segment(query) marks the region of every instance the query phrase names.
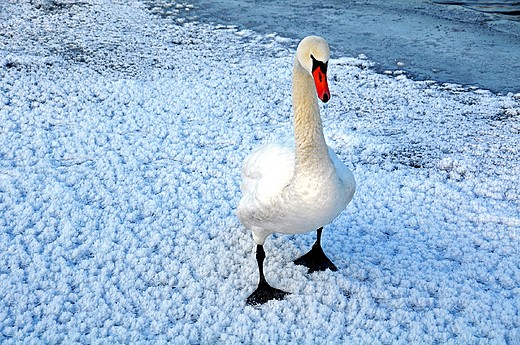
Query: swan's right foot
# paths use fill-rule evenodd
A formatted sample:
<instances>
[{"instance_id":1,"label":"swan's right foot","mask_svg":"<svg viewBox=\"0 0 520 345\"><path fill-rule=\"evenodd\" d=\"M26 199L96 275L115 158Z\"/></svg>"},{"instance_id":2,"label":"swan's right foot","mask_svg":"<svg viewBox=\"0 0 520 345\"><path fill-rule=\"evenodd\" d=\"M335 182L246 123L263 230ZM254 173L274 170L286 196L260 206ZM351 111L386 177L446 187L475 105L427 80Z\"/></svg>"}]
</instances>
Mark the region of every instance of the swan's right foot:
<instances>
[{"instance_id":1,"label":"swan's right foot","mask_svg":"<svg viewBox=\"0 0 520 345\"><path fill-rule=\"evenodd\" d=\"M248 305L254 305L263 304L273 299L280 300L285 299L283 298L290 293L272 287L265 281L261 281L259 284L257 289L248 297L247 302Z\"/></svg>"},{"instance_id":2,"label":"swan's right foot","mask_svg":"<svg viewBox=\"0 0 520 345\"><path fill-rule=\"evenodd\" d=\"M252 305L263 304L272 299L282 300L288 293L284 291L271 287L267 282L264 275L263 268L263 264L265 257L265 253L262 245L257 245L256 257L258 265L260 278L258 286L256 290L249 296L247 300L247 304Z\"/></svg>"}]
</instances>

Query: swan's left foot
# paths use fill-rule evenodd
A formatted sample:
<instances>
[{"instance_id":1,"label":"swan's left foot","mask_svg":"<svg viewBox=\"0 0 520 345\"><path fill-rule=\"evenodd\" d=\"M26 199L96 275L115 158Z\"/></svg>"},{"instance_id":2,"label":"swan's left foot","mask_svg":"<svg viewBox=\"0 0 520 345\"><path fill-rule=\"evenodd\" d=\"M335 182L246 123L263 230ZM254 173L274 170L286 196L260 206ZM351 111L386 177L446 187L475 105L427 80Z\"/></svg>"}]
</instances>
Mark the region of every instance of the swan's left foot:
<instances>
[{"instance_id":1,"label":"swan's left foot","mask_svg":"<svg viewBox=\"0 0 520 345\"><path fill-rule=\"evenodd\" d=\"M325 254L321 246L321 236L322 228L317 230L317 239L312 248L309 252L294 261L295 264L305 266L309 268L308 273L312 273L316 271L323 271L329 269L332 271L337 271L337 268L330 260Z\"/></svg>"},{"instance_id":2,"label":"swan's left foot","mask_svg":"<svg viewBox=\"0 0 520 345\"><path fill-rule=\"evenodd\" d=\"M296 264L305 266L309 268L308 273L312 273L316 271L323 271L329 269L332 271L337 271L337 268L324 253L321 247L315 244L310 251L301 257L293 261Z\"/></svg>"}]
</instances>

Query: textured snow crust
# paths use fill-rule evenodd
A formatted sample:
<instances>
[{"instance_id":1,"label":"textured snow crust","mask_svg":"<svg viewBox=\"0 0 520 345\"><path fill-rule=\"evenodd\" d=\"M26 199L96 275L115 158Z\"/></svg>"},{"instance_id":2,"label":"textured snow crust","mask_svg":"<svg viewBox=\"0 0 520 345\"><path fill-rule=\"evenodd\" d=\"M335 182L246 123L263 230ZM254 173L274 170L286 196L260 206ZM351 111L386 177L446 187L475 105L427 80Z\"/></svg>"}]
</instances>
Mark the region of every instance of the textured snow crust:
<instances>
[{"instance_id":1,"label":"textured snow crust","mask_svg":"<svg viewBox=\"0 0 520 345\"><path fill-rule=\"evenodd\" d=\"M408 79L405 74L377 75L366 60L334 56L329 65L330 102L321 108L327 142L354 173L358 190L346 210L323 231L323 248L339 270L309 274L291 262L311 247L315 235L271 235L266 241L266 276L273 286L291 293L286 299L251 308L244 302L256 286L258 275L252 237L236 219L242 161L257 145L292 134L290 79L295 43L276 34L261 36L254 32L192 23L179 24L175 18L157 16L139 1L11 1L0 3L0 342L7 344L74 344L137 343L210 344L219 343L296 344L383 343L519 344L520 335L520 109L518 96L493 94L485 90Z\"/></svg>"}]
</instances>

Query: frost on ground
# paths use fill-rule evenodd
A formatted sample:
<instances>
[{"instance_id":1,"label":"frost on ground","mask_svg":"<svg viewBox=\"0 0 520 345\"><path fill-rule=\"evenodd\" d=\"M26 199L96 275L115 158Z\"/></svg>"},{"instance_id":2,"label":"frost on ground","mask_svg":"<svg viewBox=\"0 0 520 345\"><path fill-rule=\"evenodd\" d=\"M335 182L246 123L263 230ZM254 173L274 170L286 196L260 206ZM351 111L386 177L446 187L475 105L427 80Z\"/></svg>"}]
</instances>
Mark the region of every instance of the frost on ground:
<instances>
[{"instance_id":1,"label":"frost on ground","mask_svg":"<svg viewBox=\"0 0 520 345\"><path fill-rule=\"evenodd\" d=\"M252 236L239 224L234 211L240 197L239 185L241 161L256 145L291 134L290 76L295 43L278 37L192 23L179 26L175 18L158 16L138 1L10 1L0 3L0 343L310 343L520 343L520 210L519 100L512 95L497 96L484 90L409 80L406 76L376 75L363 60L335 57L329 67L332 100L321 109L328 143L353 171L359 187L350 206L324 230L323 246L340 271L309 274L291 262L311 247L315 235L271 236L266 242L266 275L271 284L292 294L286 299L255 308L245 305L246 298L254 289L258 280Z\"/></svg>"}]
</instances>

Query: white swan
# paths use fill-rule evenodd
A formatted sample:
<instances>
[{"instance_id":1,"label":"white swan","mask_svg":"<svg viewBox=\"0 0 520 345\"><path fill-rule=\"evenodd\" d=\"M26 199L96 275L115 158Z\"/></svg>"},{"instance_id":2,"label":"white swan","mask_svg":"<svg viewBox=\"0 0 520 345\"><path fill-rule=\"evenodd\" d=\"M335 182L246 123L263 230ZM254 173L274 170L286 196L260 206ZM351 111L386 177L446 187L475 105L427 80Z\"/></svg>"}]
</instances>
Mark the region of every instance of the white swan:
<instances>
[{"instance_id":1,"label":"white swan","mask_svg":"<svg viewBox=\"0 0 520 345\"><path fill-rule=\"evenodd\" d=\"M288 293L271 287L266 281L263 272L263 261L265 257L263 246L266 237L273 233L297 234L317 230L317 240L311 251L294 262L308 266L310 271L329 269L336 270L335 266L330 262L321 249L320 240L322 227L337 217L351 200L355 191L355 181L351 172L326 145L319 110L317 95L324 103L330 99L326 75L330 53L328 44L322 37L310 36L302 40L297 48L292 75L292 95L294 118L294 139L266 144L256 148L244 161L242 169L242 181L241 186L242 196L237 209L237 215L242 224L253 233L253 237L257 245L257 259L260 276L258 289L248 299L248 304L264 303L272 298L281 299Z\"/></svg>"}]
</instances>

